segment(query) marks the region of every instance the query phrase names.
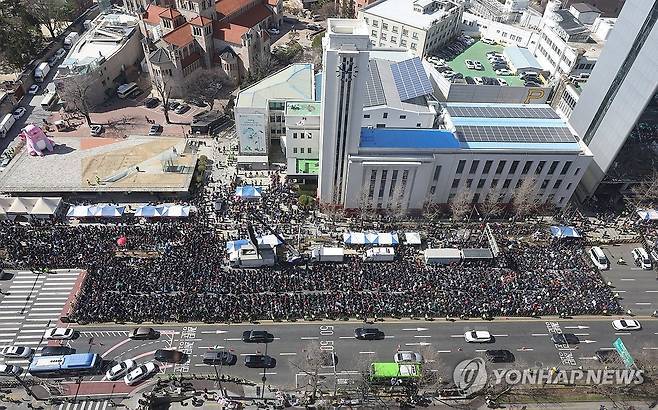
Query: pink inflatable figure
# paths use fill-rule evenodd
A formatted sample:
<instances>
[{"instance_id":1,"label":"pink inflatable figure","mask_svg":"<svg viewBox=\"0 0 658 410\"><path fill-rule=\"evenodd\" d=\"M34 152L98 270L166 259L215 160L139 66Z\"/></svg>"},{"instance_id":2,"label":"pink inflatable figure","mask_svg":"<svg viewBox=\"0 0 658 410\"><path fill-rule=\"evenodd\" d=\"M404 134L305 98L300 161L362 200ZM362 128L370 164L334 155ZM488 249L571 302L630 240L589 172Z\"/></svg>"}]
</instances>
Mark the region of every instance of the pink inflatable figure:
<instances>
[{"instance_id":1,"label":"pink inflatable figure","mask_svg":"<svg viewBox=\"0 0 658 410\"><path fill-rule=\"evenodd\" d=\"M44 156L44 151L46 150L52 153L54 146L54 141L44 133L42 129L33 124L28 124L23 130L20 135L26 142L28 153L33 156Z\"/></svg>"}]
</instances>

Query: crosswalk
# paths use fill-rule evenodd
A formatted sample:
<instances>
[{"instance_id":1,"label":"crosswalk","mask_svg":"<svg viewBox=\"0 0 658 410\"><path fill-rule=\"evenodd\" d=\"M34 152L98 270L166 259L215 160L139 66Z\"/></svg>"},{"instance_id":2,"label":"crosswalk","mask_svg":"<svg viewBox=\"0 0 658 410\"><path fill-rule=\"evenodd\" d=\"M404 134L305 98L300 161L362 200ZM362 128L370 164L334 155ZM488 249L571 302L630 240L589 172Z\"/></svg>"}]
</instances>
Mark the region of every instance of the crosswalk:
<instances>
[{"instance_id":1,"label":"crosswalk","mask_svg":"<svg viewBox=\"0 0 658 410\"><path fill-rule=\"evenodd\" d=\"M28 271L16 272L8 290L8 294L2 295L0 301L0 347L15 345L26 346L35 349L48 343L43 338L44 333L47 328L56 326L67 301L80 273L79 271L59 271L55 273L39 274ZM0 363L13 364L24 366L28 363L28 359L8 359L0 358Z\"/></svg>"},{"instance_id":2,"label":"crosswalk","mask_svg":"<svg viewBox=\"0 0 658 410\"><path fill-rule=\"evenodd\" d=\"M108 408L110 402L106 400L101 401L80 401L76 403L65 403L60 405L57 409L60 410L104 410Z\"/></svg>"}]
</instances>

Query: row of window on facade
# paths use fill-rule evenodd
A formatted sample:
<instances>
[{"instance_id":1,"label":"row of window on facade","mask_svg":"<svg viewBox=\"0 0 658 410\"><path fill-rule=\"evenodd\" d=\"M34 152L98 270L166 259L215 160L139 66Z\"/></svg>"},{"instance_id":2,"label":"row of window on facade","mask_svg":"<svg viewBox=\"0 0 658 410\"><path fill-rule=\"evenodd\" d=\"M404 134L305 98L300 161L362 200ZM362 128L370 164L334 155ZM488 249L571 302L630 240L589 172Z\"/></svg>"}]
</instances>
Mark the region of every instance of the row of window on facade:
<instances>
[{"instance_id":1,"label":"row of window on facade","mask_svg":"<svg viewBox=\"0 0 658 410\"><path fill-rule=\"evenodd\" d=\"M393 198L394 195L400 198L400 199L404 197L406 190L409 174L409 170L407 169L402 170L402 180L399 186L397 184L398 180L399 170L392 170L391 181L388 192L388 198ZM371 170L370 181L368 193L368 199L371 200L374 198L374 194L378 170ZM388 174L388 170L382 170L381 175L378 196L381 200L384 196ZM395 191L397 187L399 191Z\"/></svg>"},{"instance_id":2,"label":"row of window on facade","mask_svg":"<svg viewBox=\"0 0 658 410\"><path fill-rule=\"evenodd\" d=\"M482 171L482 174L486 175L490 172L494 162L493 160L487 160L484 164ZM565 161L560 171L560 175L566 175L574 162L572 161ZM500 160L497 165L495 170L495 174L502 174L508 160ZM533 161L525 161L521 173L523 175L528 174L535 162ZM473 160L470 165L469 174L476 174L480 164L480 160ZM511 164L507 174L514 174L516 173L521 161L515 160L511 162ZM547 175L553 175L557 169L561 161L552 161L547 173ZM541 174L548 161L538 161L537 166L534 173L537 175ZM456 170L456 174L463 174L467 160L460 160ZM578 167L573 175L578 175L580 171Z\"/></svg>"},{"instance_id":3,"label":"row of window on facade","mask_svg":"<svg viewBox=\"0 0 658 410\"><path fill-rule=\"evenodd\" d=\"M486 177L478 180L477 184L475 188L480 189L484 188L486 183ZM551 188L555 190L559 189L562 186L563 180L560 179L556 180ZM458 189L462 180L457 178L452 181L451 188L454 189ZM502 185L502 189L507 189L511 186L512 179L509 178L504 180ZM490 187L492 189L500 188L499 185L500 179L492 179ZM472 189L474 180L469 178L465 180L465 189ZM547 189L551 179L544 179L540 185L540 189ZM516 189L520 188L523 183L524 179L521 178L516 181L515 187ZM567 191L571 189L573 183L568 183L566 187Z\"/></svg>"},{"instance_id":4,"label":"row of window on facade","mask_svg":"<svg viewBox=\"0 0 658 410\"><path fill-rule=\"evenodd\" d=\"M199 8L199 4L193 1L187 0L177 0L177 8L191 11L200 12ZM211 0L202 0L201 5L202 9L204 10L208 8L212 5Z\"/></svg>"},{"instance_id":5,"label":"row of window on facade","mask_svg":"<svg viewBox=\"0 0 658 410\"><path fill-rule=\"evenodd\" d=\"M308 153L306 154L310 154L312 153L312 149L313 148L309 147L305 149L304 147L300 147L298 151L298 148L294 146L292 150L294 154L300 153L301 154Z\"/></svg>"},{"instance_id":6,"label":"row of window on facade","mask_svg":"<svg viewBox=\"0 0 658 410\"><path fill-rule=\"evenodd\" d=\"M404 28L402 28L401 36L404 37L408 37L409 33L408 29ZM398 34L399 30L398 26L392 26L391 31L394 34ZM382 31L388 31L389 27L390 26L386 23L382 23ZM417 32L412 32L411 35L413 40L418 40L419 36ZM372 22L372 26L378 28L379 28L379 21L373 19ZM366 16L364 19L366 23L369 23L369 20Z\"/></svg>"}]
</instances>

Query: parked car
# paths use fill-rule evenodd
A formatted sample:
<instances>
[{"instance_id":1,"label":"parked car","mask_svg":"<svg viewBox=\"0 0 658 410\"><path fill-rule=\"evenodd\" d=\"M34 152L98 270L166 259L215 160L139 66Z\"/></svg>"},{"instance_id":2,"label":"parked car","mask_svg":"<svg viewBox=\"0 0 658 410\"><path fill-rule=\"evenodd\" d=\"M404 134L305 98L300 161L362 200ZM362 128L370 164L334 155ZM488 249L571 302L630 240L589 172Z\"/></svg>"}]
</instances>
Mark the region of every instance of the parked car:
<instances>
[{"instance_id":1,"label":"parked car","mask_svg":"<svg viewBox=\"0 0 658 410\"><path fill-rule=\"evenodd\" d=\"M237 363L237 357L235 354L225 351L210 351L203 354L202 363L209 365L213 365L232 366Z\"/></svg>"},{"instance_id":2,"label":"parked car","mask_svg":"<svg viewBox=\"0 0 658 410\"><path fill-rule=\"evenodd\" d=\"M557 334L552 334L551 339L554 344L568 345L578 344L580 343L579 339L575 334L571 333L555 333Z\"/></svg>"},{"instance_id":3,"label":"parked car","mask_svg":"<svg viewBox=\"0 0 658 410\"><path fill-rule=\"evenodd\" d=\"M476 66L474 61L470 60L466 59L468 60L465 60L465 64L468 69L475 69Z\"/></svg>"},{"instance_id":4,"label":"parked car","mask_svg":"<svg viewBox=\"0 0 658 410\"><path fill-rule=\"evenodd\" d=\"M268 31L267 32L272 35L276 35L280 34L280 30L279 30L276 28L270 28L266 30Z\"/></svg>"},{"instance_id":5,"label":"parked car","mask_svg":"<svg viewBox=\"0 0 658 410\"><path fill-rule=\"evenodd\" d=\"M26 358L32 355L33 349L29 347L21 346L8 346L3 348L0 354L5 357L12 358Z\"/></svg>"},{"instance_id":6,"label":"parked car","mask_svg":"<svg viewBox=\"0 0 658 410\"><path fill-rule=\"evenodd\" d=\"M188 359L188 355L184 353L177 350L171 349L159 349L155 351L154 357L156 361L167 363L171 363L178 364L186 362Z\"/></svg>"},{"instance_id":7,"label":"parked car","mask_svg":"<svg viewBox=\"0 0 658 410\"><path fill-rule=\"evenodd\" d=\"M361 340L378 340L384 338L384 333L378 329L374 328L357 328L354 332L356 339Z\"/></svg>"},{"instance_id":8,"label":"parked car","mask_svg":"<svg viewBox=\"0 0 658 410\"><path fill-rule=\"evenodd\" d=\"M180 103L176 101L171 101L167 103L167 106L168 110L175 110L179 105L180 107Z\"/></svg>"},{"instance_id":9,"label":"parked car","mask_svg":"<svg viewBox=\"0 0 658 410\"><path fill-rule=\"evenodd\" d=\"M394 361L397 363L424 363L424 358L420 353L411 351L398 351L394 356Z\"/></svg>"},{"instance_id":10,"label":"parked car","mask_svg":"<svg viewBox=\"0 0 658 410\"><path fill-rule=\"evenodd\" d=\"M514 355L508 350L485 350L485 356L488 361L494 363L510 363L515 361Z\"/></svg>"},{"instance_id":11,"label":"parked car","mask_svg":"<svg viewBox=\"0 0 658 410\"><path fill-rule=\"evenodd\" d=\"M276 359L270 356L264 355L247 355L244 360L245 366L249 368L264 368L268 369L276 367Z\"/></svg>"},{"instance_id":12,"label":"parked car","mask_svg":"<svg viewBox=\"0 0 658 410\"><path fill-rule=\"evenodd\" d=\"M45 346L38 352L42 356L59 356L75 354L76 353L76 349L70 347L64 346Z\"/></svg>"},{"instance_id":13,"label":"parked car","mask_svg":"<svg viewBox=\"0 0 658 410\"><path fill-rule=\"evenodd\" d=\"M589 253L588 251L589 256L593 263L597 268L601 270L605 270L609 269L609 262L606 256L601 248L597 246L593 246L595 247L590 248Z\"/></svg>"},{"instance_id":14,"label":"parked car","mask_svg":"<svg viewBox=\"0 0 658 410\"><path fill-rule=\"evenodd\" d=\"M23 107L19 107L15 109L12 114L15 120L19 120L26 112L26 109Z\"/></svg>"},{"instance_id":15,"label":"parked car","mask_svg":"<svg viewBox=\"0 0 658 410\"><path fill-rule=\"evenodd\" d=\"M153 108L157 107L160 103L160 101L158 98L154 97L149 97L144 100L144 106L148 108Z\"/></svg>"},{"instance_id":16,"label":"parked car","mask_svg":"<svg viewBox=\"0 0 658 410\"><path fill-rule=\"evenodd\" d=\"M35 84L33 84L33 85L29 87L28 92L30 95L34 95L38 93L39 89L39 85Z\"/></svg>"},{"instance_id":17,"label":"parked car","mask_svg":"<svg viewBox=\"0 0 658 410\"><path fill-rule=\"evenodd\" d=\"M22 374L23 370L21 367L16 365L0 364L0 375L5 376L19 376Z\"/></svg>"},{"instance_id":18,"label":"parked car","mask_svg":"<svg viewBox=\"0 0 658 410\"><path fill-rule=\"evenodd\" d=\"M497 75L505 76L509 76L513 74L509 69L502 68L495 71Z\"/></svg>"},{"instance_id":19,"label":"parked car","mask_svg":"<svg viewBox=\"0 0 658 410\"><path fill-rule=\"evenodd\" d=\"M68 340L73 338L75 334L74 328L50 328L46 330L44 335L45 339L50 340Z\"/></svg>"},{"instance_id":20,"label":"parked car","mask_svg":"<svg viewBox=\"0 0 658 410\"><path fill-rule=\"evenodd\" d=\"M160 124L154 124L150 126L150 127L148 135L150 136L154 136L158 135L162 132L163 128Z\"/></svg>"},{"instance_id":21,"label":"parked car","mask_svg":"<svg viewBox=\"0 0 658 410\"><path fill-rule=\"evenodd\" d=\"M244 331L242 335L242 341L246 343L271 343L274 339L274 335L266 331L260 330L251 330L249 331Z\"/></svg>"},{"instance_id":22,"label":"parked car","mask_svg":"<svg viewBox=\"0 0 658 410\"><path fill-rule=\"evenodd\" d=\"M57 50L55 54L56 58L59 59L63 58L66 54L67 53L65 49L63 48L61 48Z\"/></svg>"},{"instance_id":23,"label":"parked car","mask_svg":"<svg viewBox=\"0 0 658 410\"><path fill-rule=\"evenodd\" d=\"M486 44L493 45L497 44L497 42L495 40L483 37L482 39L481 37L481 41Z\"/></svg>"},{"instance_id":24,"label":"parked car","mask_svg":"<svg viewBox=\"0 0 658 410\"><path fill-rule=\"evenodd\" d=\"M652 270L652 263L645 249L641 247L632 249L632 254L634 261L636 265L644 270Z\"/></svg>"},{"instance_id":25,"label":"parked car","mask_svg":"<svg viewBox=\"0 0 658 410\"><path fill-rule=\"evenodd\" d=\"M152 362L147 362L133 370L124 377L124 382L128 385L132 385L137 383L147 378L157 370L157 366Z\"/></svg>"},{"instance_id":26,"label":"parked car","mask_svg":"<svg viewBox=\"0 0 658 410\"><path fill-rule=\"evenodd\" d=\"M91 125L90 130L90 134L93 136L100 136L103 132L104 130L103 126L98 124L93 124L95 125Z\"/></svg>"},{"instance_id":27,"label":"parked car","mask_svg":"<svg viewBox=\"0 0 658 410\"><path fill-rule=\"evenodd\" d=\"M148 327L140 327L131 331L128 338L135 340L145 340L158 339L161 334L152 328Z\"/></svg>"},{"instance_id":28,"label":"parked car","mask_svg":"<svg viewBox=\"0 0 658 410\"><path fill-rule=\"evenodd\" d=\"M499 84L499 85L504 86L509 86L509 85L505 79L499 78L497 80Z\"/></svg>"},{"instance_id":29,"label":"parked car","mask_svg":"<svg viewBox=\"0 0 658 410\"><path fill-rule=\"evenodd\" d=\"M173 111L177 114L183 114L188 111L190 110L190 106L186 104L181 104Z\"/></svg>"}]
</instances>

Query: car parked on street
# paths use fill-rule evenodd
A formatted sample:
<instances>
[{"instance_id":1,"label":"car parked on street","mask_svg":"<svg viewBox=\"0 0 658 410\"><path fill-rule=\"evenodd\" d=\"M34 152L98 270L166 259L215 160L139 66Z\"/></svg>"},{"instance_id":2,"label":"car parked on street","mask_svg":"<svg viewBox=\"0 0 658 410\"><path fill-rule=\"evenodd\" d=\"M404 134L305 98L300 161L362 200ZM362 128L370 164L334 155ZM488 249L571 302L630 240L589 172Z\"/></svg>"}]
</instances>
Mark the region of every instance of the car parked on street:
<instances>
[{"instance_id":1,"label":"car parked on street","mask_svg":"<svg viewBox=\"0 0 658 410\"><path fill-rule=\"evenodd\" d=\"M12 358L26 358L31 356L33 352L33 348L22 346L7 346L0 351L0 353L3 357Z\"/></svg>"},{"instance_id":2,"label":"car parked on street","mask_svg":"<svg viewBox=\"0 0 658 410\"><path fill-rule=\"evenodd\" d=\"M34 84L28 88L28 94L32 95L36 95L38 93L39 89L39 85L35 84Z\"/></svg>"},{"instance_id":3,"label":"car parked on street","mask_svg":"<svg viewBox=\"0 0 658 410\"><path fill-rule=\"evenodd\" d=\"M245 356L244 362L246 367L251 368L264 368L268 369L276 367L276 359L270 356L257 354L259 355L249 355Z\"/></svg>"},{"instance_id":4,"label":"car parked on street","mask_svg":"<svg viewBox=\"0 0 658 410\"><path fill-rule=\"evenodd\" d=\"M156 361L165 363L169 363L178 364L183 363L187 361L189 357L188 355L184 353L174 349L159 349L155 351L154 357Z\"/></svg>"},{"instance_id":5,"label":"car parked on street","mask_svg":"<svg viewBox=\"0 0 658 410\"><path fill-rule=\"evenodd\" d=\"M158 135L162 133L163 127L159 124L153 124L152 126L151 124L148 134L150 136L154 136Z\"/></svg>"},{"instance_id":6,"label":"car parked on street","mask_svg":"<svg viewBox=\"0 0 658 410\"><path fill-rule=\"evenodd\" d=\"M157 107L160 103L160 101L158 98L154 97L149 97L145 99L143 103L145 107L149 108L153 108Z\"/></svg>"},{"instance_id":7,"label":"car parked on street","mask_svg":"<svg viewBox=\"0 0 658 410\"><path fill-rule=\"evenodd\" d=\"M15 365L4 364L0 364L0 375L3 376L19 376L22 374L23 370L24 369L19 366Z\"/></svg>"},{"instance_id":8,"label":"car parked on street","mask_svg":"<svg viewBox=\"0 0 658 410\"><path fill-rule=\"evenodd\" d=\"M210 351L203 354L202 362L207 365L226 366L234 366L237 362L237 357L235 354L225 351Z\"/></svg>"},{"instance_id":9,"label":"car parked on street","mask_svg":"<svg viewBox=\"0 0 658 410\"><path fill-rule=\"evenodd\" d=\"M15 120L19 120L26 112L26 109L23 107L19 107L15 109L12 114Z\"/></svg>"},{"instance_id":10,"label":"car parked on street","mask_svg":"<svg viewBox=\"0 0 658 410\"><path fill-rule=\"evenodd\" d=\"M190 110L190 106L187 104L181 104L173 111L177 114L183 114L188 111Z\"/></svg>"},{"instance_id":11,"label":"car parked on street","mask_svg":"<svg viewBox=\"0 0 658 410\"><path fill-rule=\"evenodd\" d=\"M246 343L268 343L273 342L274 338L273 334L263 330L252 330L248 331L244 331L242 335L242 341Z\"/></svg>"},{"instance_id":12,"label":"car parked on street","mask_svg":"<svg viewBox=\"0 0 658 410\"><path fill-rule=\"evenodd\" d=\"M129 335L129 338L135 340L148 340L159 339L160 333L150 327L140 327L132 330Z\"/></svg>"},{"instance_id":13,"label":"car parked on street","mask_svg":"<svg viewBox=\"0 0 658 410\"><path fill-rule=\"evenodd\" d=\"M361 340L377 340L384 339L385 336L383 332L378 329L374 328L357 328L354 332L356 339Z\"/></svg>"},{"instance_id":14,"label":"car parked on street","mask_svg":"<svg viewBox=\"0 0 658 410\"><path fill-rule=\"evenodd\" d=\"M133 385L147 378L152 374L156 372L157 366L152 362L147 362L133 370L124 377L125 384L129 385Z\"/></svg>"},{"instance_id":15,"label":"car parked on street","mask_svg":"<svg viewBox=\"0 0 658 410\"><path fill-rule=\"evenodd\" d=\"M45 331L44 338L48 340L69 340L73 338L75 334L74 328L50 328Z\"/></svg>"},{"instance_id":16,"label":"car parked on street","mask_svg":"<svg viewBox=\"0 0 658 410\"><path fill-rule=\"evenodd\" d=\"M551 339L554 344L567 345L579 344L580 342L579 338L575 334L571 333L556 333L551 335Z\"/></svg>"},{"instance_id":17,"label":"car parked on street","mask_svg":"<svg viewBox=\"0 0 658 410\"><path fill-rule=\"evenodd\" d=\"M61 356L74 354L76 353L76 349L66 346L45 346L38 351L41 356Z\"/></svg>"},{"instance_id":18,"label":"car parked on street","mask_svg":"<svg viewBox=\"0 0 658 410\"><path fill-rule=\"evenodd\" d=\"M118 363L111 367L106 373L106 378L111 381L117 380L122 378L130 372L137 367L136 361L129 359Z\"/></svg>"},{"instance_id":19,"label":"car parked on street","mask_svg":"<svg viewBox=\"0 0 658 410\"><path fill-rule=\"evenodd\" d=\"M622 319L620 320L614 320L612 323L612 327L616 330L620 331L624 331L641 330L642 327L639 321L631 319Z\"/></svg>"}]
</instances>

